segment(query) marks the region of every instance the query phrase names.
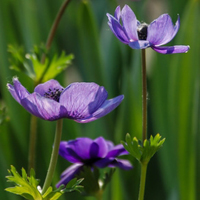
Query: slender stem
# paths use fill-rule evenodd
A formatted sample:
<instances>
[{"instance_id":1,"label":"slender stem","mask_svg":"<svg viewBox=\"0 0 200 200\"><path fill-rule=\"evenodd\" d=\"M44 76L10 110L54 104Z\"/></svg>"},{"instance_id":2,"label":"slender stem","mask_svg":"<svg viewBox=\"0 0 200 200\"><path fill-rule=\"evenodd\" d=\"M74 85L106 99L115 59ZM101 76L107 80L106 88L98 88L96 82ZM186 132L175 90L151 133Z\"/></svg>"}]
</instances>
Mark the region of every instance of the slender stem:
<instances>
[{"instance_id":1,"label":"slender stem","mask_svg":"<svg viewBox=\"0 0 200 200\"><path fill-rule=\"evenodd\" d=\"M100 189L96 194L95 196L97 200L102 200L103 190Z\"/></svg>"},{"instance_id":2,"label":"slender stem","mask_svg":"<svg viewBox=\"0 0 200 200\"><path fill-rule=\"evenodd\" d=\"M66 0L61 6L59 10L57 15L53 24L47 40L46 45L47 50L50 48L53 38L55 34L55 32L57 28L61 18L62 18L63 15L66 8L70 1L71 0Z\"/></svg>"},{"instance_id":3,"label":"slender stem","mask_svg":"<svg viewBox=\"0 0 200 200\"><path fill-rule=\"evenodd\" d=\"M142 117L143 115L142 126L143 130L142 131L142 135L143 143L144 141L147 137L147 88L146 71L146 54L145 49L142 49Z\"/></svg>"},{"instance_id":4,"label":"slender stem","mask_svg":"<svg viewBox=\"0 0 200 200\"><path fill-rule=\"evenodd\" d=\"M56 17L49 33L46 43L46 47L47 51L50 49L55 33L55 32L57 28L61 18L63 15L66 8L70 1L71 0L66 0L61 6ZM43 72L38 82L40 83L42 80L45 74L48 70L48 67L46 67L46 68ZM41 63L45 63L46 56L45 52L42 56Z\"/></svg>"},{"instance_id":5,"label":"slender stem","mask_svg":"<svg viewBox=\"0 0 200 200\"><path fill-rule=\"evenodd\" d=\"M149 165L145 163L141 163L141 172L140 183L140 187L138 200L143 200L144 199L145 185L146 179L147 165Z\"/></svg>"},{"instance_id":6,"label":"slender stem","mask_svg":"<svg viewBox=\"0 0 200 200\"><path fill-rule=\"evenodd\" d=\"M53 177L57 162L58 154L61 138L62 132L62 128L63 120L61 119L57 121L56 130L54 141L54 144L51 157L49 166L46 177L43 188L42 193L43 194L44 194L51 184Z\"/></svg>"},{"instance_id":7,"label":"slender stem","mask_svg":"<svg viewBox=\"0 0 200 200\"><path fill-rule=\"evenodd\" d=\"M144 141L147 137L147 87L146 70L146 54L145 49L142 49L142 139L143 143ZM147 163L140 162L141 166L141 171L140 184L140 188L139 193L138 200L142 200L144 199L145 185L146 179Z\"/></svg>"},{"instance_id":8,"label":"slender stem","mask_svg":"<svg viewBox=\"0 0 200 200\"><path fill-rule=\"evenodd\" d=\"M28 170L30 170L30 168L34 168L35 166L35 152L37 133L37 120L35 116L31 116L30 134L29 144L29 148L28 165ZM46 42L46 46L47 50L49 50L51 46L55 33L56 30L60 21L61 17L62 17L65 10L67 6L70 1L71 0L66 0L61 6L55 19L50 31ZM48 69L48 66L44 71L41 77L38 81L34 83L34 87L35 86L39 84L40 84L44 76ZM44 53L42 56L41 63L44 63L45 61L46 56Z\"/></svg>"},{"instance_id":9,"label":"slender stem","mask_svg":"<svg viewBox=\"0 0 200 200\"><path fill-rule=\"evenodd\" d=\"M46 43L46 49L49 50L51 46L55 33L55 32L57 28L61 18L63 15L66 8L70 1L71 0L66 0L61 6L56 17L49 33ZM42 58L41 62L44 63L46 57L45 53L42 57Z\"/></svg>"},{"instance_id":10,"label":"slender stem","mask_svg":"<svg viewBox=\"0 0 200 200\"><path fill-rule=\"evenodd\" d=\"M37 133L37 117L33 115L31 115L30 133L29 144L30 144L29 147L28 165L28 170L29 172L31 168L35 168L35 151L36 147Z\"/></svg>"}]
</instances>

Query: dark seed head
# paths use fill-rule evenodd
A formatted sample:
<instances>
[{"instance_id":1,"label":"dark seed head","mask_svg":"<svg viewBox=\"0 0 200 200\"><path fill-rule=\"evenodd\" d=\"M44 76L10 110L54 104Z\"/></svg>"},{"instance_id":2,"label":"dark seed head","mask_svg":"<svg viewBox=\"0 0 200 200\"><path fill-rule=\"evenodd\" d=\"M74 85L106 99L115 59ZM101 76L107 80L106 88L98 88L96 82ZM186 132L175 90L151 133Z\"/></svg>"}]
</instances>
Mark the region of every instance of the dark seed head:
<instances>
[{"instance_id":1,"label":"dark seed head","mask_svg":"<svg viewBox=\"0 0 200 200\"><path fill-rule=\"evenodd\" d=\"M46 92L44 93L44 97L52 99L58 102L59 102L59 99L61 94L63 90L63 88L60 89L54 88L53 89L49 88L48 92Z\"/></svg>"},{"instance_id":2,"label":"dark seed head","mask_svg":"<svg viewBox=\"0 0 200 200\"><path fill-rule=\"evenodd\" d=\"M139 25L137 31L138 32L138 36L139 40L146 40L147 39L148 25L145 23L143 23Z\"/></svg>"}]
</instances>

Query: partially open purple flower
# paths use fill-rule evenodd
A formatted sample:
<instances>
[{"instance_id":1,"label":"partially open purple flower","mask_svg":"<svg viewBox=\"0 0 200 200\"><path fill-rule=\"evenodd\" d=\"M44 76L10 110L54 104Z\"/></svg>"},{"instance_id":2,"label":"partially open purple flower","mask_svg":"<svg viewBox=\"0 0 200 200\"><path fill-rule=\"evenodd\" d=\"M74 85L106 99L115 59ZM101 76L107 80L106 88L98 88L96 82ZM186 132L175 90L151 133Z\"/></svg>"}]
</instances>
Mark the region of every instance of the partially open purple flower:
<instances>
[{"instance_id":1,"label":"partially open purple flower","mask_svg":"<svg viewBox=\"0 0 200 200\"><path fill-rule=\"evenodd\" d=\"M164 14L159 17L149 24L144 23L140 23L137 19L134 13L128 5L125 5L121 11L120 6L116 8L114 16L107 14L108 18L108 24L110 28L117 38L122 42L129 45L132 49L144 49L150 47L154 50L160 53L165 54L180 53L184 53L189 50L189 46L180 45L176 46L159 46L164 45L171 41L177 33L180 25L180 20L179 15L175 26L174 26L170 16L168 14ZM120 24L120 20L122 20L122 25Z\"/></svg>"},{"instance_id":2,"label":"partially open purple flower","mask_svg":"<svg viewBox=\"0 0 200 200\"><path fill-rule=\"evenodd\" d=\"M94 166L101 168L108 167L118 167L123 169L126 170L132 169L132 166L130 162L126 160L115 158L118 156L128 154L128 153L121 144L114 146L114 144L110 141L105 140L103 137L100 137L93 140L89 138L78 138L74 140L68 141L62 141L60 144L59 154L68 161L75 164L72 165L64 171L61 175L61 179L57 184L56 186L58 187L63 184L65 185L79 173L83 167L84 166L88 166L92 168Z\"/></svg>"},{"instance_id":3,"label":"partially open purple flower","mask_svg":"<svg viewBox=\"0 0 200 200\"><path fill-rule=\"evenodd\" d=\"M23 85L19 82L17 78L13 78L13 85L7 84L8 89L17 102L21 104L24 108L32 114L42 119L51 121L56 120L62 118L68 118L80 123L87 123L95 120L106 115L114 109L120 104L124 97L123 95L118 96L112 99L107 100L108 93L103 86L100 86L95 83L91 83L81 82L73 83L68 86L64 88L55 80L50 80L42 84L36 86L33 93L29 93Z\"/></svg>"}]
</instances>

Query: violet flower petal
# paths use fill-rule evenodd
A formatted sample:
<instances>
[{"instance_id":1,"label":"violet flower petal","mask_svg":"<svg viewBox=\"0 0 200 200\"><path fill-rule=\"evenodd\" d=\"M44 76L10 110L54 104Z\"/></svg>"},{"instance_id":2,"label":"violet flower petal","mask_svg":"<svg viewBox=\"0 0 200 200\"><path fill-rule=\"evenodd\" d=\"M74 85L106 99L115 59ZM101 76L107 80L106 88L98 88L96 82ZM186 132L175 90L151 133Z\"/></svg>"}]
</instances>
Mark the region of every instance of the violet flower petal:
<instances>
[{"instance_id":1,"label":"violet flower petal","mask_svg":"<svg viewBox=\"0 0 200 200\"><path fill-rule=\"evenodd\" d=\"M74 164L65 170L61 175L61 179L56 185L57 188L59 188L62 184L67 185L68 182L74 178L75 178L76 174L78 174L82 168L83 164L82 164L76 163L78 164Z\"/></svg>"},{"instance_id":2,"label":"violet flower petal","mask_svg":"<svg viewBox=\"0 0 200 200\"><path fill-rule=\"evenodd\" d=\"M114 158L104 158L100 160L98 160L98 161L94 163L94 165L100 168L103 168L108 166L109 167L118 167L125 170L129 170L133 168L131 163L127 160Z\"/></svg>"},{"instance_id":3,"label":"violet flower petal","mask_svg":"<svg viewBox=\"0 0 200 200\"><path fill-rule=\"evenodd\" d=\"M95 139L94 142L94 143L98 145L98 153L96 150L96 158L102 158L106 156L108 151L108 148L106 140L102 137L99 137ZM92 151L95 151L91 148L90 150L90 154L92 154Z\"/></svg>"},{"instance_id":4,"label":"violet flower petal","mask_svg":"<svg viewBox=\"0 0 200 200\"><path fill-rule=\"evenodd\" d=\"M123 24L123 26L125 30L127 35L128 35L129 39L130 40L134 41L138 40L137 27L137 21L136 17L134 13L128 5L125 5L122 10L121 16Z\"/></svg>"},{"instance_id":5,"label":"violet flower petal","mask_svg":"<svg viewBox=\"0 0 200 200\"><path fill-rule=\"evenodd\" d=\"M157 46L163 45L171 41L177 33L180 26L180 20L179 15L175 26L173 24L171 17L167 14L163 14L151 23L148 27L148 32L147 39L152 45Z\"/></svg>"},{"instance_id":6,"label":"violet flower petal","mask_svg":"<svg viewBox=\"0 0 200 200\"><path fill-rule=\"evenodd\" d=\"M108 153L106 157L116 157L121 155L125 155L129 153L124 149L124 148L122 144L118 144L120 145L115 145L117 146L113 147L113 149L111 149Z\"/></svg>"},{"instance_id":7,"label":"violet flower petal","mask_svg":"<svg viewBox=\"0 0 200 200\"><path fill-rule=\"evenodd\" d=\"M120 6L116 6L118 7L115 9L115 14L114 15L115 17L118 21L119 23L121 15L121 10Z\"/></svg>"},{"instance_id":8,"label":"violet flower petal","mask_svg":"<svg viewBox=\"0 0 200 200\"><path fill-rule=\"evenodd\" d=\"M90 151L89 156L90 154L90 159L93 159L94 157L94 159L98 157L99 149L100 149L98 144L94 142L90 145Z\"/></svg>"},{"instance_id":9,"label":"violet flower petal","mask_svg":"<svg viewBox=\"0 0 200 200\"><path fill-rule=\"evenodd\" d=\"M112 15L108 14L107 15L109 20L108 24L110 28L117 38L122 42L126 44L130 43L129 42L129 39L126 33L121 25L117 19L115 19Z\"/></svg>"},{"instance_id":10,"label":"violet flower petal","mask_svg":"<svg viewBox=\"0 0 200 200\"><path fill-rule=\"evenodd\" d=\"M132 164L127 160L121 159L116 159L118 158L115 159L111 162L112 163L107 166L112 167L118 167L124 170L129 170L133 168Z\"/></svg>"},{"instance_id":11,"label":"violet flower petal","mask_svg":"<svg viewBox=\"0 0 200 200\"><path fill-rule=\"evenodd\" d=\"M66 109L57 102L51 99L43 97L36 93L32 93L27 97L21 100L21 105L28 111L32 114L45 120L53 121L63 117L67 117L67 113Z\"/></svg>"},{"instance_id":12,"label":"violet flower petal","mask_svg":"<svg viewBox=\"0 0 200 200\"><path fill-rule=\"evenodd\" d=\"M30 94L23 85L19 82L18 78L14 77L16 78L13 78L13 83L14 89L20 101L25 98Z\"/></svg>"},{"instance_id":13,"label":"violet flower petal","mask_svg":"<svg viewBox=\"0 0 200 200\"><path fill-rule=\"evenodd\" d=\"M108 152L112 149L114 148L114 143L112 141L106 140L108 151Z\"/></svg>"},{"instance_id":14,"label":"violet flower petal","mask_svg":"<svg viewBox=\"0 0 200 200\"><path fill-rule=\"evenodd\" d=\"M73 144L73 143L77 141L75 140L71 141L67 141L69 142L64 141L60 142L59 153L59 155L66 159L67 160L72 163L82 163L82 158L78 155L77 154L74 149Z\"/></svg>"},{"instance_id":15,"label":"violet flower petal","mask_svg":"<svg viewBox=\"0 0 200 200\"><path fill-rule=\"evenodd\" d=\"M118 96L112 99L107 100L102 104L100 108L91 115L88 117L80 119L76 119L75 121L81 123L87 123L98 119L106 115L117 107L121 102L124 98L124 95L119 95L121 96Z\"/></svg>"},{"instance_id":16,"label":"violet flower petal","mask_svg":"<svg viewBox=\"0 0 200 200\"><path fill-rule=\"evenodd\" d=\"M110 164L115 160L115 158L111 158L105 157L107 158L103 158L95 162L94 165L100 168L102 168L106 167Z\"/></svg>"},{"instance_id":17,"label":"violet flower petal","mask_svg":"<svg viewBox=\"0 0 200 200\"><path fill-rule=\"evenodd\" d=\"M71 179L75 177L75 175L79 173L83 166L91 167L91 171L94 166L101 168L107 167L119 167L126 170L131 169L132 167L131 163L129 161L118 159L115 157L118 155L127 154L122 150L123 146L121 144L116 146L110 141L105 140L103 137L100 137L93 140L89 138L77 138L76 140L72 140L67 142L61 142L60 145L59 154L67 160L71 162L75 162L76 164L68 168L63 172L61 176L61 181L57 184L57 188L58 187L62 184L66 185ZM109 157L109 156L113 156L114 157Z\"/></svg>"},{"instance_id":18,"label":"violet flower petal","mask_svg":"<svg viewBox=\"0 0 200 200\"><path fill-rule=\"evenodd\" d=\"M9 84L7 84L7 87L13 98L20 104L21 104L21 102L17 94L13 85Z\"/></svg>"},{"instance_id":19,"label":"violet flower petal","mask_svg":"<svg viewBox=\"0 0 200 200\"><path fill-rule=\"evenodd\" d=\"M34 90L34 92L38 93L39 94L42 96L44 96L45 93L49 91L49 89L53 90L55 88L61 90L59 89L63 89L63 88L59 83L59 82L53 79L50 80L42 84L37 85Z\"/></svg>"},{"instance_id":20,"label":"violet flower petal","mask_svg":"<svg viewBox=\"0 0 200 200\"><path fill-rule=\"evenodd\" d=\"M189 46L183 45L177 45L173 46L164 46L160 47L152 46L151 48L157 52L159 53L166 54L182 53L187 53L187 52L190 48Z\"/></svg>"},{"instance_id":21,"label":"violet flower petal","mask_svg":"<svg viewBox=\"0 0 200 200\"><path fill-rule=\"evenodd\" d=\"M83 137L84 138L78 138L75 140L69 141L68 144L68 148L70 148L83 160L81 161L90 159L90 150L92 143L93 145L93 141L92 139Z\"/></svg>"},{"instance_id":22,"label":"violet flower petal","mask_svg":"<svg viewBox=\"0 0 200 200\"><path fill-rule=\"evenodd\" d=\"M149 41L145 40L137 40L139 41L130 42L129 45L132 49L144 49L150 47L150 45Z\"/></svg>"},{"instance_id":23,"label":"violet flower petal","mask_svg":"<svg viewBox=\"0 0 200 200\"><path fill-rule=\"evenodd\" d=\"M61 94L59 102L67 109L69 118L74 119L84 118L89 116L101 106L107 98L108 94L104 87L98 85L94 83L74 83L70 85L61 93Z\"/></svg>"}]
</instances>

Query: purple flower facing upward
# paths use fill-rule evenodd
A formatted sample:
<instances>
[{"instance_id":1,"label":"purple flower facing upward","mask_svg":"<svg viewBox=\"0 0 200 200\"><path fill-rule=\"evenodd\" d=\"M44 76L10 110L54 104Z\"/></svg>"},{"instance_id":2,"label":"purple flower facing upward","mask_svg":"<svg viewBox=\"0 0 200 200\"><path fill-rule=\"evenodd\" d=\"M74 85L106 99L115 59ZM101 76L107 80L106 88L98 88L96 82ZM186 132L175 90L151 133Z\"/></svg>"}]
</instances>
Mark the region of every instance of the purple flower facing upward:
<instances>
[{"instance_id":1,"label":"purple flower facing upward","mask_svg":"<svg viewBox=\"0 0 200 200\"><path fill-rule=\"evenodd\" d=\"M159 17L149 24L144 23L140 23L137 19L134 13L128 5L125 5L121 11L120 6L116 8L114 16L107 14L108 18L108 24L110 28L117 38L122 42L129 45L132 49L144 49L150 47L154 50L158 52L163 54L184 53L189 50L189 46L180 45L174 46L160 46L166 44L172 40L178 32L180 24L180 20L179 15L175 26L174 26L170 16L168 14L164 14ZM122 25L120 24L120 20L122 21Z\"/></svg>"},{"instance_id":2,"label":"purple flower facing upward","mask_svg":"<svg viewBox=\"0 0 200 200\"><path fill-rule=\"evenodd\" d=\"M68 161L75 164L72 165L64 171L61 175L61 180L57 183L56 187L58 187L63 184L65 185L79 173L83 167L84 166L88 166L92 168L94 166L101 168L108 167L118 167L123 169L126 170L132 169L132 166L130 162L126 160L115 158L118 156L128 154L128 153L121 144L114 146L114 144L110 141L105 140L103 137L100 137L93 140L89 138L78 138L74 140L68 141L62 141L60 144L59 154Z\"/></svg>"},{"instance_id":3,"label":"purple flower facing upward","mask_svg":"<svg viewBox=\"0 0 200 200\"><path fill-rule=\"evenodd\" d=\"M112 99L107 100L108 93L103 86L100 86L95 83L91 83L81 82L73 83L68 86L64 88L55 80L50 80L42 84L36 86L33 93L29 93L23 85L19 82L17 78L13 78L13 85L7 84L8 89L11 94L17 102L23 106L27 111L36 116L45 120L53 121L62 118L68 118L80 123L87 123L95 120L106 115L114 109L120 104L124 97L123 95L118 96Z\"/></svg>"}]
</instances>

